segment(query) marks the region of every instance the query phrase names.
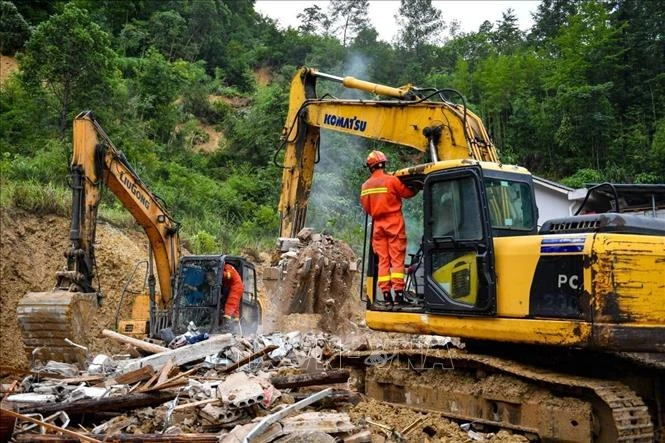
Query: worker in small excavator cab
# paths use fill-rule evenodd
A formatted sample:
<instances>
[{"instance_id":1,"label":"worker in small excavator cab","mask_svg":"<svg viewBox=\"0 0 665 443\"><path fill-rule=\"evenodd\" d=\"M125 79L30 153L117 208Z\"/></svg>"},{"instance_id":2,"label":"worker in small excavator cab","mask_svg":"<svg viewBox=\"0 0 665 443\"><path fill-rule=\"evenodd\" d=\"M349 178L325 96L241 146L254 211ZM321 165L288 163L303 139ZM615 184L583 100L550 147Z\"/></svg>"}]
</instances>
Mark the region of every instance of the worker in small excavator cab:
<instances>
[{"instance_id":1,"label":"worker in small excavator cab","mask_svg":"<svg viewBox=\"0 0 665 443\"><path fill-rule=\"evenodd\" d=\"M405 305L404 295L405 283L405 261L407 242L405 224L402 212L402 199L412 197L417 193L416 189L409 188L396 177L385 172L385 167L388 160L384 153L374 150L367 157L366 164L371 174L370 178L364 182L361 189L360 202L366 213L371 216L373 221L372 248L379 258L378 267L378 285L383 297L383 308L390 309L394 306Z\"/></svg>"},{"instance_id":2,"label":"worker in small excavator cab","mask_svg":"<svg viewBox=\"0 0 665 443\"><path fill-rule=\"evenodd\" d=\"M222 317L219 322L223 329L233 332L239 332L240 310L240 305L244 289L244 285L241 277L235 267L225 262L222 277L222 298L225 302Z\"/></svg>"}]
</instances>

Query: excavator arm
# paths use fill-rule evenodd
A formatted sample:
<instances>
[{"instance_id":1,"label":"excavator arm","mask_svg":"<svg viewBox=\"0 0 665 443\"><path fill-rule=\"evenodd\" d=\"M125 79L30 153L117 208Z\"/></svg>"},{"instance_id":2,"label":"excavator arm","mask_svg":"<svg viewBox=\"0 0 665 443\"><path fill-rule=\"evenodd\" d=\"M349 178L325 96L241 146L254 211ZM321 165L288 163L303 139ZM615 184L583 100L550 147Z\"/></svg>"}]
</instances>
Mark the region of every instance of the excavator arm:
<instances>
[{"instance_id":1,"label":"excavator arm","mask_svg":"<svg viewBox=\"0 0 665 443\"><path fill-rule=\"evenodd\" d=\"M158 312L168 312L172 299L172 280L177 268L180 256L178 225L169 215L160 201L147 187L138 176L122 153L112 143L91 112L83 112L75 118L73 126L73 150L71 167L72 207L69 250L65 251L67 262L66 269L56 273L56 286L52 291L27 293L19 302L17 314L27 352L34 355L38 350L40 358L62 361L82 361L85 357L83 349L72 344L86 345L90 337L89 331L95 309L101 301L101 294L94 288L95 268L95 241L98 209L102 194L102 184L109 188L146 232L155 261L160 290L160 298L155 297L155 278L151 274L148 281L152 305L151 316Z\"/></svg>"},{"instance_id":2,"label":"excavator arm","mask_svg":"<svg viewBox=\"0 0 665 443\"><path fill-rule=\"evenodd\" d=\"M82 292L89 292L93 275L91 265L94 261L94 243L97 218L97 211L101 196L101 183L105 184L144 229L147 235L155 261L161 296L157 303L162 307L168 306L172 299L172 277L175 273L180 256L178 225L170 216L161 202L147 187L129 164L123 153L116 148L90 111L78 115L74 120L73 137L72 176L73 192L72 215L70 237L73 247L66 255L76 258L67 265L77 271L73 276L80 279L59 279L57 286L66 290L73 282Z\"/></svg>"},{"instance_id":3,"label":"excavator arm","mask_svg":"<svg viewBox=\"0 0 665 443\"><path fill-rule=\"evenodd\" d=\"M291 82L288 117L283 132L286 146L279 209L281 216L280 236L294 236L304 226L307 206L318 150L320 128L328 129L371 139L393 143L430 153L431 161L459 159L471 159L499 163L498 154L480 118L462 105L453 103L444 99L444 93L461 94L453 90L419 89L408 85L398 88L368 82L349 77L338 77L318 72L304 66L296 74ZM328 95L318 98L316 92L316 82L318 78L339 82L345 87L392 98L388 100L352 100L335 98Z\"/></svg>"}]
</instances>

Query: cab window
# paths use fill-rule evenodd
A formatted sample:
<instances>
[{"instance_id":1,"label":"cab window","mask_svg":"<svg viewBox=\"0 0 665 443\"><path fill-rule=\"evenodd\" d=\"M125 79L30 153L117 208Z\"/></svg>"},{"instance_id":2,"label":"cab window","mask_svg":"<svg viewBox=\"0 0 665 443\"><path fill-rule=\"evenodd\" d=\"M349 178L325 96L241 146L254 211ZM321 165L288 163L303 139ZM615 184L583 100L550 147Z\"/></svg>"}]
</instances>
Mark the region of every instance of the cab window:
<instances>
[{"instance_id":1,"label":"cab window","mask_svg":"<svg viewBox=\"0 0 665 443\"><path fill-rule=\"evenodd\" d=\"M458 180L451 180L434 183L431 190L432 205L431 234L432 238L451 237L457 240L479 240L483 238L477 191L472 176Z\"/></svg>"},{"instance_id":2,"label":"cab window","mask_svg":"<svg viewBox=\"0 0 665 443\"><path fill-rule=\"evenodd\" d=\"M491 224L493 229L531 230L534 222L533 217L534 211L532 206L531 191L527 183L490 178L485 178L485 183Z\"/></svg>"}]
</instances>

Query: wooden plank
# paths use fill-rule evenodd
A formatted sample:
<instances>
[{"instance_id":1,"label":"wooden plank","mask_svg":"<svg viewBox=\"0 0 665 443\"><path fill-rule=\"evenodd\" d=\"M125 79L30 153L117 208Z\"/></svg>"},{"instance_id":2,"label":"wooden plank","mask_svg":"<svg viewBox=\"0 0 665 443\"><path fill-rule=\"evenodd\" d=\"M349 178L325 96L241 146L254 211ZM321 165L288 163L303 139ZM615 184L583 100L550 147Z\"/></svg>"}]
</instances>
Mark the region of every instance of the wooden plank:
<instances>
[{"instance_id":1,"label":"wooden plank","mask_svg":"<svg viewBox=\"0 0 665 443\"><path fill-rule=\"evenodd\" d=\"M94 386L98 387L102 386L107 387L118 384L125 384L129 385L134 384L138 382L146 380L155 375L154 369L149 365L148 365L134 371L128 372L106 380Z\"/></svg>"},{"instance_id":2,"label":"wooden plank","mask_svg":"<svg viewBox=\"0 0 665 443\"><path fill-rule=\"evenodd\" d=\"M186 443L190 442L197 443L216 443L218 436L216 433L185 433L181 434L115 434L111 436L104 436L104 443L140 443L144 442L157 443ZM17 442L54 443L76 443L80 441L79 438L45 434L24 434L15 436L13 440Z\"/></svg>"},{"instance_id":3,"label":"wooden plank","mask_svg":"<svg viewBox=\"0 0 665 443\"><path fill-rule=\"evenodd\" d=\"M231 334L221 334L200 342L178 348L125 363L119 372L126 373L138 369L149 364L158 372L169 360L173 360L176 366L180 366L198 360L205 358L206 356L215 354L221 350L234 344L236 341Z\"/></svg>"},{"instance_id":4,"label":"wooden plank","mask_svg":"<svg viewBox=\"0 0 665 443\"><path fill-rule=\"evenodd\" d=\"M93 443L101 443L101 441L83 434L59 427L52 424L41 421L3 408L0 408L1 413L4 415L9 415L14 417L20 420L25 421L36 424L45 428L65 434L70 436L75 437L81 440Z\"/></svg>"},{"instance_id":5,"label":"wooden plank","mask_svg":"<svg viewBox=\"0 0 665 443\"><path fill-rule=\"evenodd\" d=\"M105 328L102 332L103 335L116 341L132 345L149 353L155 354L165 352L169 350L168 348L151 343L131 337L106 329Z\"/></svg>"},{"instance_id":6,"label":"wooden plank","mask_svg":"<svg viewBox=\"0 0 665 443\"><path fill-rule=\"evenodd\" d=\"M330 370L328 371L323 371L285 376L275 376L270 378L270 382L274 387L279 389L331 384L339 383L343 383L347 381L349 377L349 370Z\"/></svg>"},{"instance_id":7,"label":"wooden plank","mask_svg":"<svg viewBox=\"0 0 665 443\"><path fill-rule=\"evenodd\" d=\"M36 413L49 414L60 411L76 414L86 413L109 412L125 412L132 409L143 407L160 405L176 397L176 392L161 391L154 393L139 393L119 396L107 397L96 399L83 399L70 402L65 402L50 404L44 404L37 406L24 407L20 409L20 413Z\"/></svg>"},{"instance_id":8,"label":"wooden plank","mask_svg":"<svg viewBox=\"0 0 665 443\"><path fill-rule=\"evenodd\" d=\"M163 367L157 380L155 384L158 385L162 384L166 381L168 380L170 372L171 372L174 367L174 363L173 360L169 360Z\"/></svg>"},{"instance_id":9,"label":"wooden plank","mask_svg":"<svg viewBox=\"0 0 665 443\"><path fill-rule=\"evenodd\" d=\"M177 405L174 409L174 410L178 410L189 409L198 406L205 405L211 403L219 403L222 401L218 398L211 398L207 399L183 404Z\"/></svg>"},{"instance_id":10,"label":"wooden plank","mask_svg":"<svg viewBox=\"0 0 665 443\"><path fill-rule=\"evenodd\" d=\"M142 392L147 392L159 390L166 389L177 386L187 383L187 380L184 380L184 378L195 372L199 370L202 366L199 364L189 370L179 374L170 379L168 379L164 382L160 384L156 384L151 387L148 384L139 390Z\"/></svg>"}]
</instances>

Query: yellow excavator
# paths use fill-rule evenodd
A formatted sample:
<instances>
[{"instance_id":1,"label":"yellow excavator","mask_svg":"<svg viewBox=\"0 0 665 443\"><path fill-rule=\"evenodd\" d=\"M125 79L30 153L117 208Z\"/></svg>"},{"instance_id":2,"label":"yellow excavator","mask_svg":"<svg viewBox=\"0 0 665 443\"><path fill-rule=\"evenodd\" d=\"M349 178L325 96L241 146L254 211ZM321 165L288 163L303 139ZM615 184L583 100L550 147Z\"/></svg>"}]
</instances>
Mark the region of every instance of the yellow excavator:
<instances>
[{"instance_id":1,"label":"yellow excavator","mask_svg":"<svg viewBox=\"0 0 665 443\"><path fill-rule=\"evenodd\" d=\"M256 272L253 264L244 258L230 255L182 256L179 237L179 224L170 216L161 200L148 189L119 149L115 147L92 113L88 111L78 115L73 121L73 151L70 172L70 183L72 190L71 228L69 233L70 247L64 252L67 262L65 270L56 272L56 285L51 291L28 293L19 302L17 314L27 354L37 353L41 360L51 359L75 362L85 360L85 349L90 341L90 326L103 295L95 288L94 280L96 276L95 241L98 209L104 184L114 194L144 230L149 240L148 293L137 295L133 301L131 319L119 321L119 332L139 338L159 336L160 331L166 328L177 334L185 332L190 321L194 322L202 333L220 328L219 312L224 307L225 295L221 283L224 263L234 266L243 280L244 286L241 307L241 331L254 332L261 323L263 305L257 295ZM157 275L156 280L153 270L153 256Z\"/></svg>"},{"instance_id":2,"label":"yellow excavator","mask_svg":"<svg viewBox=\"0 0 665 443\"><path fill-rule=\"evenodd\" d=\"M539 225L532 175L522 167L502 164L480 118L468 109L460 92L448 89L385 86L348 77L335 76L302 67L292 79L288 117L283 132L285 146L283 179L280 201L281 235L293 236L304 224L322 128L429 152L432 161L394 172L406 184L421 190L418 197L421 210L407 218L420 220L418 226L407 226L410 232L419 232L421 246L408 267L409 306L386 311L378 304L376 256L370 251L366 265L366 324L374 330L464 338L466 350L444 349L381 350L346 353L339 358L364 367L366 393L378 399L436 411L448 417L488 427L505 428L546 441L651 441L664 437L665 421L665 221L615 212L564 217ZM365 99L341 99L329 95L317 96L316 83L320 78L373 94Z\"/></svg>"}]
</instances>

